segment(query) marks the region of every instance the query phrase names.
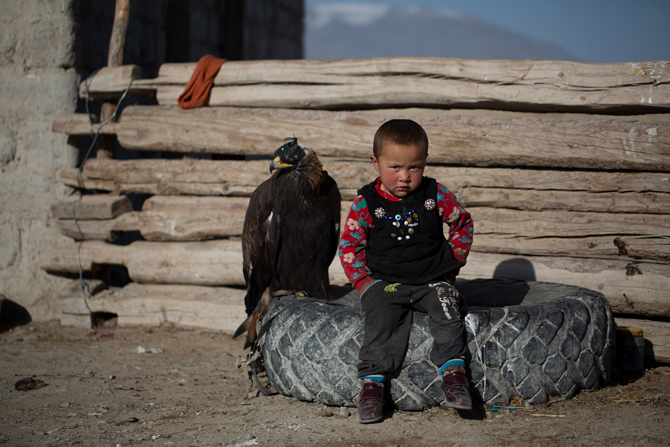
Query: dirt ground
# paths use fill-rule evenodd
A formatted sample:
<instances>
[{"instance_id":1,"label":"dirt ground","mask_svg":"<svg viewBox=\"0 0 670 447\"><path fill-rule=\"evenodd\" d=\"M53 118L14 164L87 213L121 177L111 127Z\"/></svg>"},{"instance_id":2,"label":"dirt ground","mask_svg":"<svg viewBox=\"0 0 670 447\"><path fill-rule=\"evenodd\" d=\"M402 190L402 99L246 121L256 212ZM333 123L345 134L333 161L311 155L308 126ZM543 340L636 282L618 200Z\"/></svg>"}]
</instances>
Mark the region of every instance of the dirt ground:
<instances>
[{"instance_id":1,"label":"dirt ground","mask_svg":"<svg viewBox=\"0 0 670 447\"><path fill-rule=\"evenodd\" d=\"M173 328L110 328L94 331L62 327L56 322L24 325L0 334L0 444L15 446L64 445L106 446L150 445L155 446L241 446L261 445L284 446L355 446L586 445L652 446L670 444L670 368L666 365L648 369L643 377L634 379L619 375L605 388L596 392L579 394L569 401L558 400L532 407L518 401L516 410L491 411L482 407L474 411L461 414L436 408L421 412L390 412L382 424L358 425L353 409L327 407L282 396L248 398L248 384L244 373L235 366L244 342L216 332ZM42 387L22 391L14 389L16 382L26 378L44 382Z\"/></svg>"}]
</instances>

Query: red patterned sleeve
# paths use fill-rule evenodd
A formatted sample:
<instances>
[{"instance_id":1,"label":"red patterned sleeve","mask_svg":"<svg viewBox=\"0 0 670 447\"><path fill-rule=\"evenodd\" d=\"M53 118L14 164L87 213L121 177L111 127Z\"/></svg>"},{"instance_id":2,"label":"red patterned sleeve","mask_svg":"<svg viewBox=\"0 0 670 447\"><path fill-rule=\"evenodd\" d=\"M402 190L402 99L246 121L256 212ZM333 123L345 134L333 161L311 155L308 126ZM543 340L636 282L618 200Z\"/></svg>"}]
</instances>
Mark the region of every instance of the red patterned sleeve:
<instances>
[{"instance_id":1,"label":"red patterned sleeve","mask_svg":"<svg viewBox=\"0 0 670 447\"><path fill-rule=\"evenodd\" d=\"M465 264L472 244L473 236L473 223L470 215L457 200L455 195L449 191L444 185L438 183L437 201L440 215L444 223L449 226L449 232L447 239L452 248L455 258Z\"/></svg>"},{"instance_id":2,"label":"red patterned sleeve","mask_svg":"<svg viewBox=\"0 0 670 447\"><path fill-rule=\"evenodd\" d=\"M374 222L368 211L367 205L365 200L362 196L358 196L353 202L345 223L339 245L338 254L346 276L353 285L358 289L360 285L367 284L371 280L366 264L366 249L370 227Z\"/></svg>"}]
</instances>

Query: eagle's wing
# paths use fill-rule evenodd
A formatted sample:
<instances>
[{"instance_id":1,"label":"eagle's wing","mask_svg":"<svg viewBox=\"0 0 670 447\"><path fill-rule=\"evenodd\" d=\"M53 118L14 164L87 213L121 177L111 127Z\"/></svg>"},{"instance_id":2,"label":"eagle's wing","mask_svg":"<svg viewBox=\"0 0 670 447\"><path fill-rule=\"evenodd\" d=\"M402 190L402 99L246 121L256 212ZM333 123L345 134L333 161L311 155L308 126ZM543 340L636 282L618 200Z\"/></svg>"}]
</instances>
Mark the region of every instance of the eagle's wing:
<instances>
[{"instance_id":1,"label":"eagle's wing","mask_svg":"<svg viewBox=\"0 0 670 447\"><path fill-rule=\"evenodd\" d=\"M324 300L331 300L328 270L336 253L339 240L339 229L341 204L340 194L335 181L326 174L317 194L309 186L307 181L296 176L288 177L278 183L276 208L279 219L274 223L280 227L277 233L277 257L274 266L276 273L273 277L272 290L302 291L313 297Z\"/></svg>"},{"instance_id":2,"label":"eagle's wing","mask_svg":"<svg viewBox=\"0 0 670 447\"><path fill-rule=\"evenodd\" d=\"M321 215L320 222L320 227L315 233L314 245L312 257L312 263L313 273L309 276L313 278L311 285L313 296L325 300L331 300L329 276L328 270L337 252L339 242L341 211L341 196L335 180L324 171L324 182L318 202L318 211Z\"/></svg>"},{"instance_id":3,"label":"eagle's wing","mask_svg":"<svg viewBox=\"0 0 670 447\"><path fill-rule=\"evenodd\" d=\"M256 337L256 324L266 312L275 291L305 292L310 296L325 300L331 299L328 269L336 253L338 244L341 203L341 197L335 181L324 171L314 152L310 150L295 169L278 171L255 190L251 197L245 220L242 238L244 274L247 285L245 304L248 318L235 335L248 331L248 341L253 342Z\"/></svg>"},{"instance_id":4,"label":"eagle's wing","mask_svg":"<svg viewBox=\"0 0 670 447\"><path fill-rule=\"evenodd\" d=\"M245 306L247 315L251 315L261 299L262 294L270 284L272 277L272 257L269 252L268 239L268 231L275 216L273 212L274 202L274 190L273 183L276 178L272 177L260 185L251 196L244 223L242 235L243 265L243 271L247 287L247 294L245 298Z\"/></svg>"}]
</instances>

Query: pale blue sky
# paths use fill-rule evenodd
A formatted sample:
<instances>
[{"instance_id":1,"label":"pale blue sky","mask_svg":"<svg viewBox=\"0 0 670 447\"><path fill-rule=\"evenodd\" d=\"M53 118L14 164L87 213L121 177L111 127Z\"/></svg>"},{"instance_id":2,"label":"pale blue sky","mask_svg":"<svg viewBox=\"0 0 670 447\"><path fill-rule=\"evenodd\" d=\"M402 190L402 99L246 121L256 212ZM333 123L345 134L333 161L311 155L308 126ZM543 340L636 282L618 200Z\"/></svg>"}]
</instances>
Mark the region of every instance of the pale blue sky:
<instances>
[{"instance_id":1,"label":"pale blue sky","mask_svg":"<svg viewBox=\"0 0 670 447\"><path fill-rule=\"evenodd\" d=\"M670 60L670 0L417 0L413 1L391 0L366 0L359 3L374 3L401 6L412 5L446 9L459 13L478 17L530 38L559 45L583 62L617 62L655 60ZM333 3L335 0L305 0L306 4ZM356 0L342 0L351 4Z\"/></svg>"}]
</instances>

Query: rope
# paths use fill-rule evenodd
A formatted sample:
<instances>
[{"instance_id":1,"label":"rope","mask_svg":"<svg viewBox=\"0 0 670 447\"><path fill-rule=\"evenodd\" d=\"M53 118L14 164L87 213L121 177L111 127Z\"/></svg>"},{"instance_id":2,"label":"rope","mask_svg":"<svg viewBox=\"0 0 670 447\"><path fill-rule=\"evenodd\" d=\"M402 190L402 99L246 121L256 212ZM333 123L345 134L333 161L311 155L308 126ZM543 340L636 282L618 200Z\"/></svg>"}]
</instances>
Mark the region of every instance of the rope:
<instances>
[{"instance_id":1,"label":"rope","mask_svg":"<svg viewBox=\"0 0 670 447\"><path fill-rule=\"evenodd\" d=\"M89 87L92 79L99 70L97 70L84 82L86 95L85 109L89 122L89 133L93 140L86 153L78 169L77 179L79 188L85 189L83 178L83 168L99 138L100 132L103 127L116 117L120 104L126 97L132 85L133 79L131 79L123 94L116 105L113 114L101 123L95 131L93 131L93 124L92 115L89 109ZM79 199L72 202L72 217L76 226L80 239L77 249L77 260L79 273L80 289L87 309L90 313L91 311L87 301L87 297L94 298L83 278L83 269L81 264L80 253L81 248L84 242L84 236L76 217L76 204L81 202L83 195L80 195Z\"/></svg>"}]
</instances>

